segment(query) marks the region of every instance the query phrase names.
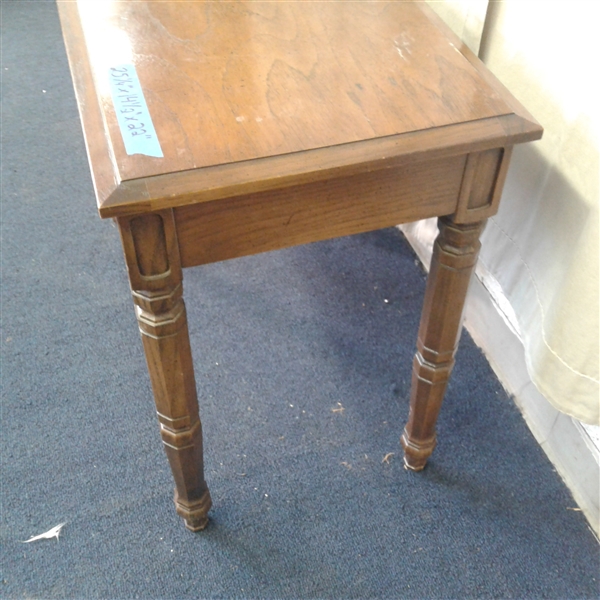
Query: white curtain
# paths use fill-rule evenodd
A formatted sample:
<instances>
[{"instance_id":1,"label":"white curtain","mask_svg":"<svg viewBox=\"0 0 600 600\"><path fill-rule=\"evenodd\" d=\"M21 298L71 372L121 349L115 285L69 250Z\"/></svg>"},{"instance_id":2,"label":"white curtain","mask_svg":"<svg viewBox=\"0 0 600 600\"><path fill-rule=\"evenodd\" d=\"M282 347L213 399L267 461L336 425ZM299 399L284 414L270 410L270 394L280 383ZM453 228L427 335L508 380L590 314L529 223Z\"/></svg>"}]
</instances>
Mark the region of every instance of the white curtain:
<instances>
[{"instance_id":1,"label":"white curtain","mask_svg":"<svg viewBox=\"0 0 600 600\"><path fill-rule=\"evenodd\" d=\"M514 325L523 342L530 377L541 393L559 410L587 423L599 423L599 311L598 112L596 91L598 46L596 6L593 2L507 0L489 3L485 0L450 0L446 2L430 2L431 6L484 61L490 69L545 127L544 140L515 148L499 213L490 220L482 238L483 244L478 273L497 282L500 292L510 304ZM404 227L408 234L426 246L432 245L436 225L430 221Z\"/></svg>"}]
</instances>

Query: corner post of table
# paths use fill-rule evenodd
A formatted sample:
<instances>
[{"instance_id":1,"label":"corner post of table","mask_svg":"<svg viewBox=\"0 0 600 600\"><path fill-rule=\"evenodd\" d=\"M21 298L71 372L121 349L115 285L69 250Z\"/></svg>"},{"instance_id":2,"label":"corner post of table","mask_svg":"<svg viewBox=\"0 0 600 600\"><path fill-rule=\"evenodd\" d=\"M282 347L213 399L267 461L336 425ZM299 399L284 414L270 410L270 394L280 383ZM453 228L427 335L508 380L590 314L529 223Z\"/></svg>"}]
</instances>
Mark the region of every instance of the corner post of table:
<instances>
[{"instance_id":1,"label":"corner post of table","mask_svg":"<svg viewBox=\"0 0 600 600\"><path fill-rule=\"evenodd\" d=\"M469 154L466 158L464 172L455 213L438 219L439 234L435 242L427 284L413 367L409 419L401 438L406 468L416 471L423 469L436 444L436 424L449 378L454 365L454 357L461 333L464 308L471 277L476 264L480 246L479 238L488 217L496 213L512 149L508 147Z\"/></svg>"},{"instance_id":2,"label":"corner post of table","mask_svg":"<svg viewBox=\"0 0 600 600\"><path fill-rule=\"evenodd\" d=\"M211 498L204 478L202 428L199 416L196 388L185 307L182 295L182 273L176 229L172 209L147 214L119 217L118 221L135 307L154 395L162 439L175 481L175 499L176 511L185 521L187 527L194 531L202 530L208 522L207 514L211 506Z\"/></svg>"}]
</instances>

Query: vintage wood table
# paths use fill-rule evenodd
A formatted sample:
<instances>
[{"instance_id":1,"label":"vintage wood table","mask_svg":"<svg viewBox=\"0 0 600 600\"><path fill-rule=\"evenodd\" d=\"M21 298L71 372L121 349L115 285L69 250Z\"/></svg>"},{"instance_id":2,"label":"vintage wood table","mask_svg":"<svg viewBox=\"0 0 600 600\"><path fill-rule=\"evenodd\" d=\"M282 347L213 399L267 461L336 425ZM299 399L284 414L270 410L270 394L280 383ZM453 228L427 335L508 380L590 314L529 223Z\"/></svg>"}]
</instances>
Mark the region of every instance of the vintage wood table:
<instances>
[{"instance_id":1,"label":"vintage wood table","mask_svg":"<svg viewBox=\"0 0 600 600\"><path fill-rule=\"evenodd\" d=\"M497 210L513 144L541 138L542 128L422 2L106 2L59 2L59 10L101 218L114 217L118 221L134 301L155 398L161 434L176 483L175 507L191 530L204 529L211 502L203 471L202 435L182 289L182 268L395 225L439 215L439 232L428 280L414 363L409 421L401 438L407 468L421 470L435 445L435 424L452 366L461 326L462 311L485 220Z\"/></svg>"}]
</instances>

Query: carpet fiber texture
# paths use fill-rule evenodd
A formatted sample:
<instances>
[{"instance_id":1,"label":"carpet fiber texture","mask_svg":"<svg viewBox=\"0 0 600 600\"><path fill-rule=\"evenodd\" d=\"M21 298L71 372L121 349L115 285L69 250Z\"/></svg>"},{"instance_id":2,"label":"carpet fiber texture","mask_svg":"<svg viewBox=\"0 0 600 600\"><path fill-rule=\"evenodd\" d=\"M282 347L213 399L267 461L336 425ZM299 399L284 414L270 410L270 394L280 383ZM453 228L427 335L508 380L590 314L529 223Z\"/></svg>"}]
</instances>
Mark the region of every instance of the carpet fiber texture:
<instances>
[{"instance_id":1,"label":"carpet fiber texture","mask_svg":"<svg viewBox=\"0 0 600 600\"><path fill-rule=\"evenodd\" d=\"M439 424L439 445L426 471L416 474L403 469L399 439L407 415L411 364L426 277L398 230L387 230L186 270L185 291L205 439L206 473L214 504L208 529L196 535L186 530L173 508L171 475L160 443L150 388L116 228L98 217L56 9L52 2L2 2L2 488L0 597L14 598L598 598L598 545L584 518L473 342L464 334ZM23 541L66 521L60 540Z\"/></svg>"}]
</instances>

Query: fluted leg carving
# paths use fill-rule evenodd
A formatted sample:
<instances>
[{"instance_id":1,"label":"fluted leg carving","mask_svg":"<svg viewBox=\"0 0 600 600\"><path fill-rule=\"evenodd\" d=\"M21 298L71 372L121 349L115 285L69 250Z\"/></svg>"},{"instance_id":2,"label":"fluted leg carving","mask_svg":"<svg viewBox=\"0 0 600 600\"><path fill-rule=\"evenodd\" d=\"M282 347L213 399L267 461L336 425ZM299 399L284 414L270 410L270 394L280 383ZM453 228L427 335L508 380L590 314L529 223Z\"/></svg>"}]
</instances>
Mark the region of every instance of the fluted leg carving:
<instances>
[{"instance_id":1,"label":"fluted leg carving","mask_svg":"<svg viewBox=\"0 0 600 600\"><path fill-rule=\"evenodd\" d=\"M461 331L463 311L470 280L480 247L479 237L486 221L469 224L456 224L448 217L442 217L438 222L440 231L435 243L417 342L417 353L414 357L409 419L401 439L404 450L404 461L407 468L418 471L423 469L436 444L435 426L449 377L454 365L454 357Z\"/></svg>"},{"instance_id":2,"label":"fluted leg carving","mask_svg":"<svg viewBox=\"0 0 600 600\"><path fill-rule=\"evenodd\" d=\"M187 527L194 531L203 529L208 521L207 513L212 505L203 470L202 428L200 422L185 307L182 295L182 273L172 212L168 210L147 215L119 218L119 224L137 316L155 399L161 435L175 481L175 502L177 513L184 518Z\"/></svg>"}]
</instances>

